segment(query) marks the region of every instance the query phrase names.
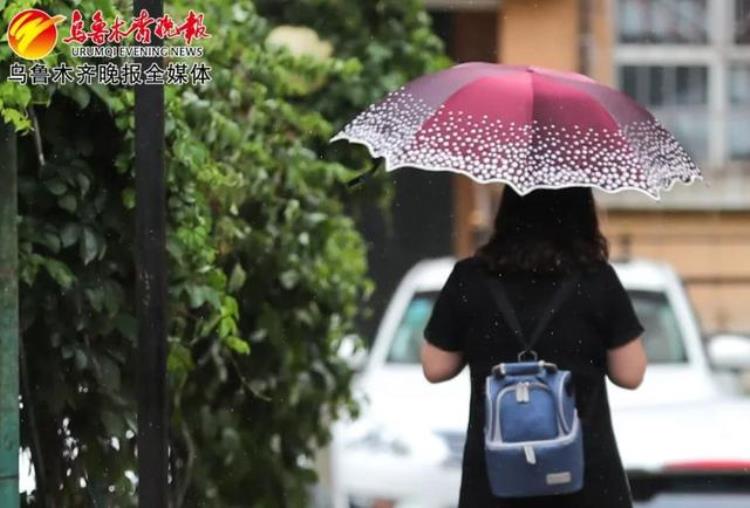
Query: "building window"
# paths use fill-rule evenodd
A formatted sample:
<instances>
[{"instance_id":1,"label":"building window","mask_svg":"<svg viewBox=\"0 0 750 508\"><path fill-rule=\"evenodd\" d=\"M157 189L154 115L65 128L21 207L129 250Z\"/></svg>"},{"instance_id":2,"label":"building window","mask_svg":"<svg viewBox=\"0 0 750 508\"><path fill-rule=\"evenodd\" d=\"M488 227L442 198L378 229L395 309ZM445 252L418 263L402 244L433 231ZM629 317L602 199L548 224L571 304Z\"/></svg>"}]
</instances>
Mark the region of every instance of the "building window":
<instances>
[{"instance_id":1,"label":"building window","mask_svg":"<svg viewBox=\"0 0 750 508\"><path fill-rule=\"evenodd\" d=\"M704 43L708 42L707 0L621 0L619 4L619 41L625 43Z\"/></svg>"},{"instance_id":2,"label":"building window","mask_svg":"<svg viewBox=\"0 0 750 508\"><path fill-rule=\"evenodd\" d=\"M729 147L731 159L750 159L750 63L743 64L733 64L730 70L729 79L730 114L729 125Z\"/></svg>"},{"instance_id":3,"label":"building window","mask_svg":"<svg viewBox=\"0 0 750 508\"><path fill-rule=\"evenodd\" d=\"M620 68L621 76L621 86L623 90L642 104L647 105L650 111L666 125L670 126L673 132L685 145L698 160L705 160L708 154L708 67L696 65L690 66L624 65Z\"/></svg>"},{"instance_id":4,"label":"building window","mask_svg":"<svg viewBox=\"0 0 750 508\"><path fill-rule=\"evenodd\" d=\"M695 159L704 166L719 166L734 160L750 160L750 40L750 0L617 0L617 45L615 51L616 74L621 89L643 104L676 135Z\"/></svg>"},{"instance_id":5,"label":"building window","mask_svg":"<svg viewBox=\"0 0 750 508\"><path fill-rule=\"evenodd\" d=\"M734 17L735 23L734 38L735 44L750 44L750 0L735 0L735 8Z\"/></svg>"}]
</instances>

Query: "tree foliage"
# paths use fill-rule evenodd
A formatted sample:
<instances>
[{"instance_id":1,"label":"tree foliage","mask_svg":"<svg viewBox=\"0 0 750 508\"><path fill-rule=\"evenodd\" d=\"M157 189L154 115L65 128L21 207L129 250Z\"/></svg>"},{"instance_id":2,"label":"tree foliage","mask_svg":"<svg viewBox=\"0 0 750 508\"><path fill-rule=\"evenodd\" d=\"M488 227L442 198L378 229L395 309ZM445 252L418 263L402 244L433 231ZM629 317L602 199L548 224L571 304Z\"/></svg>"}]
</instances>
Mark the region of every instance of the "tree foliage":
<instances>
[{"instance_id":1,"label":"tree foliage","mask_svg":"<svg viewBox=\"0 0 750 508\"><path fill-rule=\"evenodd\" d=\"M311 463L314 451L329 440L328 423L354 407L349 389L352 372L335 353L341 338L350 331L373 285L366 275L366 246L346 211L359 200L378 198L387 188L374 184L367 192L350 193L342 183L371 164L363 149L328 146L327 139L357 111L410 78L446 65L438 39L430 32L429 19L417 0L326 0L262 1L203 0L168 4L165 10L178 17L190 8L204 12L211 38L202 42L214 81L201 87L166 88L166 135L168 194L170 438L174 506L306 506L308 487L316 479ZM135 434L134 206L132 90L99 86L25 87L4 80L12 54L4 44L0 48L0 115L20 131L19 197L23 359L23 445L31 450L39 488L26 502L62 506L132 506ZM330 59L296 55L266 43L270 30L281 24L309 26L333 45ZM73 7L90 14L99 7L110 21L116 14L129 19L129 3L93 0L69 1L0 0L5 25L19 9L34 6L69 17ZM62 44L44 61L77 63Z\"/></svg>"}]
</instances>

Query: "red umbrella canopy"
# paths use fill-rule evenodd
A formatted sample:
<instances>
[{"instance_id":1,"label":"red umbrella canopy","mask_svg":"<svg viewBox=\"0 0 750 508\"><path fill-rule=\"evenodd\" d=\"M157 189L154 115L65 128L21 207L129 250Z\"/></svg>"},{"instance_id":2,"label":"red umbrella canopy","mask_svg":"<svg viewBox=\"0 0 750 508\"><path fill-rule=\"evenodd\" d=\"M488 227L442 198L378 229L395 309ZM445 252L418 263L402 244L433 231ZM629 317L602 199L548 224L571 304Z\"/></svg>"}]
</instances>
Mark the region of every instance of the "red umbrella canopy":
<instances>
[{"instance_id":1,"label":"red umbrella canopy","mask_svg":"<svg viewBox=\"0 0 750 508\"><path fill-rule=\"evenodd\" d=\"M479 182L505 182L522 195L539 188L589 186L612 192L628 189L639 190L658 200L660 191L669 189L675 181L689 183L701 177L699 169L679 142L643 107L626 95L580 74L533 67L513 66L471 61L421 77L403 86L369 107L350 122L330 142L342 139L366 145L373 157L384 157L387 171L402 167L452 171L464 174Z\"/></svg>"}]
</instances>

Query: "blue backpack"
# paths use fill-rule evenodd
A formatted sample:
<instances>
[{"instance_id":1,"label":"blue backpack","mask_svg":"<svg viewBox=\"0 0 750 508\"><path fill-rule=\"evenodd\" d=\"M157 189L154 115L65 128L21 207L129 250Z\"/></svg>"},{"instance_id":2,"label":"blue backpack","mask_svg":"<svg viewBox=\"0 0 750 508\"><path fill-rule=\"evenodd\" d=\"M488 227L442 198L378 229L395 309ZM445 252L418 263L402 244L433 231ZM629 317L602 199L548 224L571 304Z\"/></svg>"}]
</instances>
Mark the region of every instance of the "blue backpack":
<instances>
[{"instance_id":1,"label":"blue backpack","mask_svg":"<svg viewBox=\"0 0 750 508\"><path fill-rule=\"evenodd\" d=\"M571 373L545 361L539 361L533 347L561 303L577 282L577 277L572 276L563 281L547 309L541 316L529 342L525 340L517 317L509 301L499 278L493 277L490 288L497 305L507 323L523 347L517 362L501 363L493 367L486 379L485 454L488 475L492 493L498 497L508 498L564 494L582 490L584 465L582 431L576 408Z\"/></svg>"}]
</instances>

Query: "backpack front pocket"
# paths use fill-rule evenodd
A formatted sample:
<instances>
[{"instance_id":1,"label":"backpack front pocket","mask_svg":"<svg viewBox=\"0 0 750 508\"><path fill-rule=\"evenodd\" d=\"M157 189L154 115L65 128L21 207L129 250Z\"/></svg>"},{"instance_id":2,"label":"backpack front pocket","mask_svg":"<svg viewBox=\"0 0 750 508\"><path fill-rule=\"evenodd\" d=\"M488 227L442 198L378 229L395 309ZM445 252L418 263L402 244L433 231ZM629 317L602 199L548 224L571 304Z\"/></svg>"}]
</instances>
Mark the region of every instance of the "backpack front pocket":
<instances>
[{"instance_id":1,"label":"backpack front pocket","mask_svg":"<svg viewBox=\"0 0 750 508\"><path fill-rule=\"evenodd\" d=\"M558 413L554 395L549 387L542 383L521 381L512 386L505 387L498 395L497 406L497 416L495 421L499 423L499 429L495 436L500 438L501 442L513 443L554 439L559 436Z\"/></svg>"}]
</instances>

